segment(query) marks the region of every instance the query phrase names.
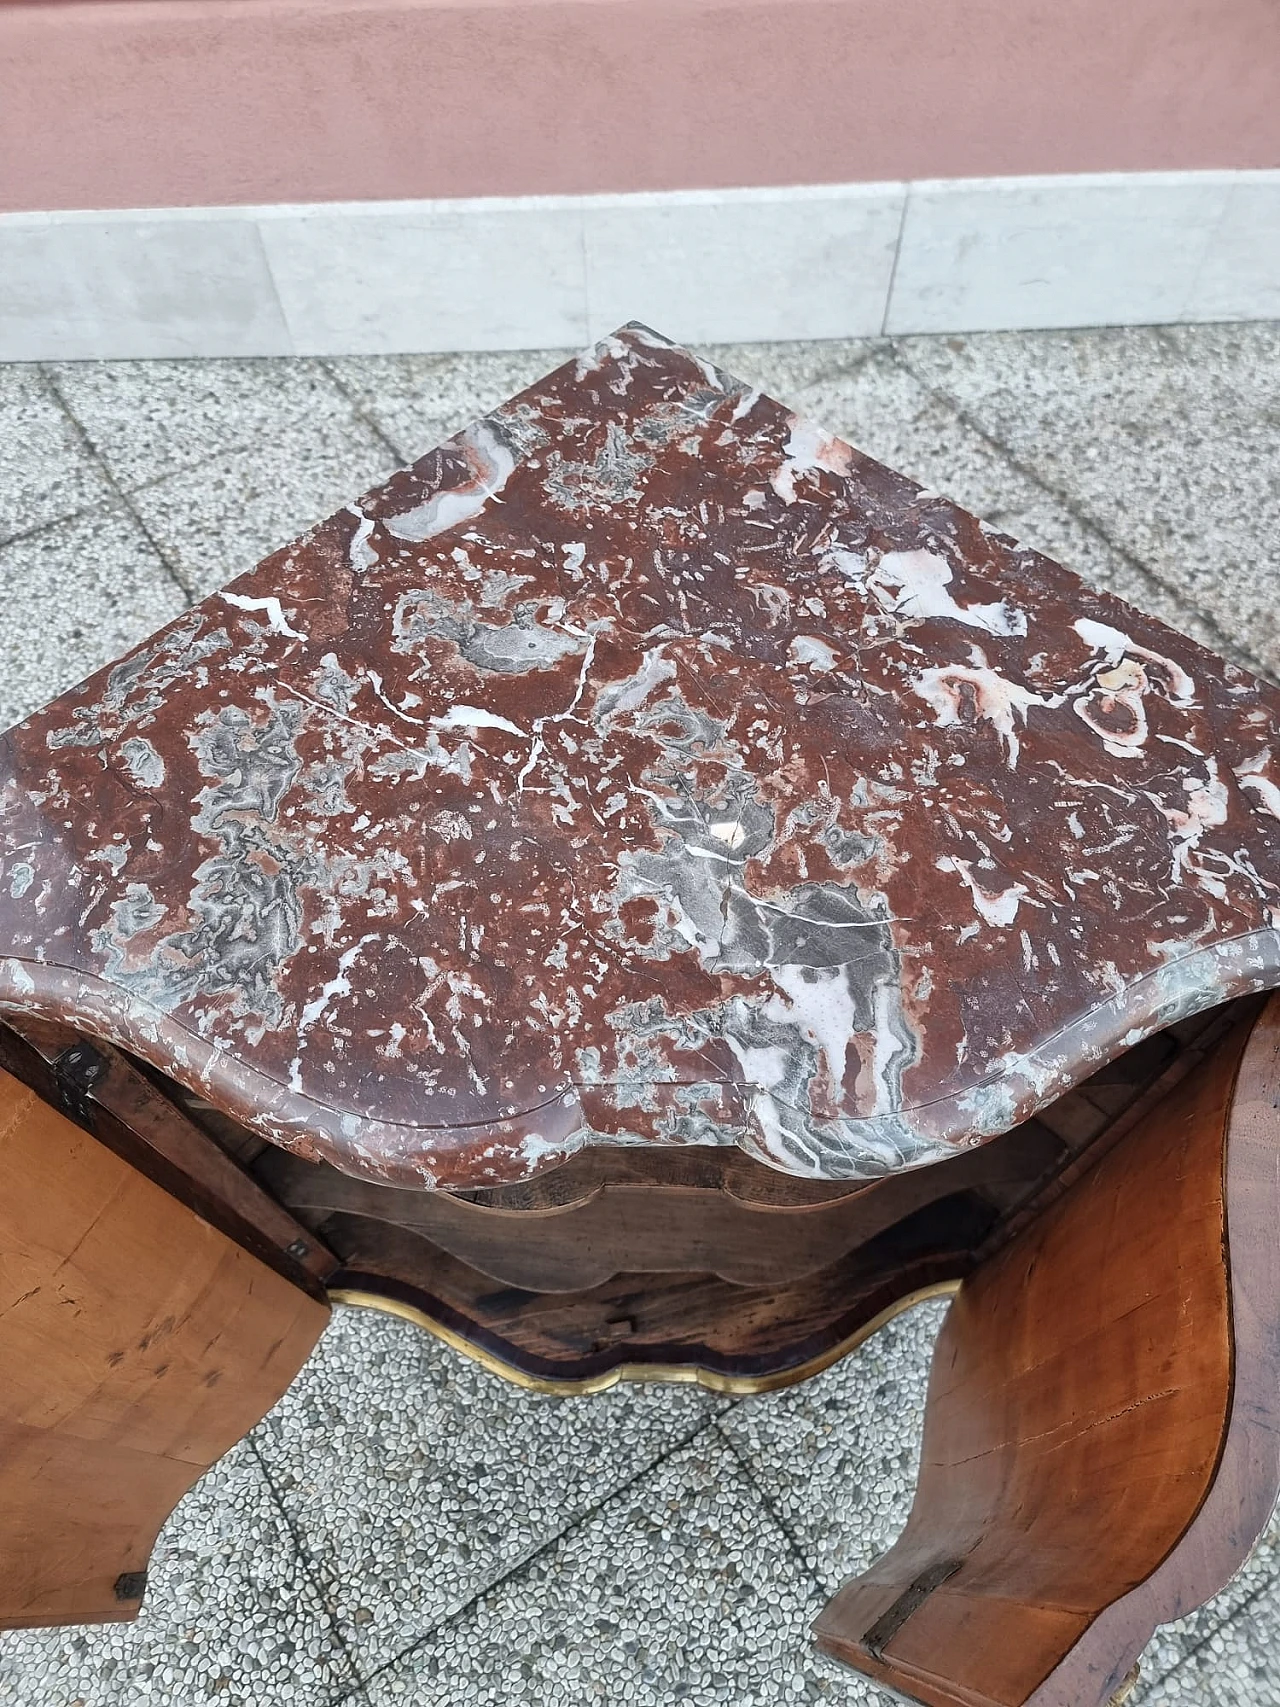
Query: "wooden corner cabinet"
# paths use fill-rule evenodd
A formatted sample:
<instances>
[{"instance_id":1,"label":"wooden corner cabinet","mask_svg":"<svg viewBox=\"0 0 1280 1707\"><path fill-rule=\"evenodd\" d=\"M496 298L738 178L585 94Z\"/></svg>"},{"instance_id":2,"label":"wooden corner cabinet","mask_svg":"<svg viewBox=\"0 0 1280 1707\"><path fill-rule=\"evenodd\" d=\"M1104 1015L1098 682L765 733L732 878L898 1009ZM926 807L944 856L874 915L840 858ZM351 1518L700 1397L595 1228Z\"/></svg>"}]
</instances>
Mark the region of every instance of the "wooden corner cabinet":
<instances>
[{"instance_id":1,"label":"wooden corner cabinet","mask_svg":"<svg viewBox=\"0 0 1280 1707\"><path fill-rule=\"evenodd\" d=\"M1154 1628L1209 1599L1242 1565L1280 1489L1280 801L1280 694L647 330L631 325L495 410L0 739L0 1628L135 1617L156 1533L183 1493L281 1397L340 1299L397 1311L525 1387L574 1394L645 1378L757 1393L813 1375L922 1294L954 1293L934 1355L915 1507L897 1544L835 1596L815 1626L823 1650L928 1707L1104 1707L1123 1698Z\"/></svg>"}]
</instances>

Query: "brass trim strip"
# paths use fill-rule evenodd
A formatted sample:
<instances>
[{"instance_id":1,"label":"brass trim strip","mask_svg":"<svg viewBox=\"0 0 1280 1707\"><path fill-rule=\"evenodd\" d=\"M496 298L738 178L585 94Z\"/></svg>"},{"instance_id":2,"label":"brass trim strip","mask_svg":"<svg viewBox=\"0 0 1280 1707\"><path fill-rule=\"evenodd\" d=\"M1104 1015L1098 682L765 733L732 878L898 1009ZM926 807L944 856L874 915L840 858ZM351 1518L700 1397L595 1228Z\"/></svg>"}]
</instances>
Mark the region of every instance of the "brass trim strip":
<instances>
[{"instance_id":1,"label":"brass trim strip","mask_svg":"<svg viewBox=\"0 0 1280 1707\"><path fill-rule=\"evenodd\" d=\"M779 1390L822 1372L866 1342L892 1319L925 1301L958 1293L961 1281L942 1282L910 1292L870 1320L845 1341L794 1369L758 1377L726 1375L694 1365L622 1364L594 1377L557 1379L533 1376L477 1345L417 1307L378 1294L356 1289L334 1289L328 1294L333 1302L378 1310L410 1322L495 1375L523 1389L548 1395L568 1397L600 1393L622 1382L657 1382L697 1384L714 1392L736 1396L747 1396Z\"/></svg>"},{"instance_id":2,"label":"brass trim strip","mask_svg":"<svg viewBox=\"0 0 1280 1707\"><path fill-rule=\"evenodd\" d=\"M1135 1664L1116 1692L1111 1698L1108 1707L1120 1707L1131 1698L1140 1680L1141 1672L1141 1664Z\"/></svg>"}]
</instances>

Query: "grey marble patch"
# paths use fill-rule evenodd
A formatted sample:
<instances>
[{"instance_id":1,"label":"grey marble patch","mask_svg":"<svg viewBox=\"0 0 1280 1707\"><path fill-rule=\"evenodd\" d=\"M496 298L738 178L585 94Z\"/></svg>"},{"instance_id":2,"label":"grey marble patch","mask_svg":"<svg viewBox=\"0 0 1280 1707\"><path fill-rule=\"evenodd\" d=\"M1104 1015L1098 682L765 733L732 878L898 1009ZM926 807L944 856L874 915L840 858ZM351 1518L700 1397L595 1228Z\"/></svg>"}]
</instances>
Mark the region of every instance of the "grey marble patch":
<instances>
[{"instance_id":1,"label":"grey marble patch","mask_svg":"<svg viewBox=\"0 0 1280 1707\"><path fill-rule=\"evenodd\" d=\"M622 1706L666 1707L675 1702L694 1707L768 1707L818 1702L887 1707L888 1697L812 1651L806 1632L823 1599L728 1450L712 1433L698 1440L608 1502L560 1543L494 1590L438 1635L414 1649L368 1684L372 1707L497 1707L519 1701L534 1707Z\"/></svg>"},{"instance_id":2,"label":"grey marble patch","mask_svg":"<svg viewBox=\"0 0 1280 1707\"><path fill-rule=\"evenodd\" d=\"M761 1490L829 1594L884 1553L906 1521L914 1491L930 1356L948 1304L945 1299L927 1301L889 1323L861 1348L811 1380L776 1394L743 1399L719 1424L722 1431L734 1444Z\"/></svg>"},{"instance_id":3,"label":"grey marble patch","mask_svg":"<svg viewBox=\"0 0 1280 1707\"><path fill-rule=\"evenodd\" d=\"M136 1623L0 1633L0 1704L4 1707L192 1707L207 1701L222 1707L319 1707L359 1686L251 1448L242 1442L195 1486L165 1525L152 1557L147 1595Z\"/></svg>"},{"instance_id":4,"label":"grey marble patch","mask_svg":"<svg viewBox=\"0 0 1280 1707\"><path fill-rule=\"evenodd\" d=\"M59 523L0 548L0 720L1 730L123 653L182 610L186 602L136 522L119 506L102 505L90 515Z\"/></svg>"},{"instance_id":5,"label":"grey marble patch","mask_svg":"<svg viewBox=\"0 0 1280 1707\"><path fill-rule=\"evenodd\" d=\"M584 1398L552 1398L519 1390L438 1344L415 1326L377 1312L340 1308L308 1366L256 1434L268 1468L326 1583L336 1616L364 1672L383 1664L583 1515L591 1506L713 1418L725 1403L695 1387L622 1387Z\"/></svg>"},{"instance_id":6,"label":"grey marble patch","mask_svg":"<svg viewBox=\"0 0 1280 1707\"><path fill-rule=\"evenodd\" d=\"M558 365L571 351L484 352L437 355L358 356L329 359L327 366L358 408L389 438L405 461L414 460Z\"/></svg>"},{"instance_id":7,"label":"grey marble patch","mask_svg":"<svg viewBox=\"0 0 1280 1707\"><path fill-rule=\"evenodd\" d=\"M1273 475L1280 428L1280 325L1261 325L1020 334L903 340L902 356L920 378L954 399L1017 457L1063 493L1154 573L1272 671L1280 671L1280 627L1275 618L1280 578L1280 488Z\"/></svg>"},{"instance_id":8,"label":"grey marble patch","mask_svg":"<svg viewBox=\"0 0 1280 1707\"><path fill-rule=\"evenodd\" d=\"M261 558L343 504L353 491L372 484L393 470L394 459L371 429L351 416L332 414L280 423L267 438L246 449L225 453L135 492L132 499L193 595L204 596L254 566Z\"/></svg>"},{"instance_id":9,"label":"grey marble patch","mask_svg":"<svg viewBox=\"0 0 1280 1707\"><path fill-rule=\"evenodd\" d=\"M321 363L309 358L92 362L51 364L49 371L65 401L120 484L127 488L155 481L234 450L266 443L291 424L329 419L350 420L350 405Z\"/></svg>"},{"instance_id":10,"label":"grey marble patch","mask_svg":"<svg viewBox=\"0 0 1280 1707\"><path fill-rule=\"evenodd\" d=\"M108 500L110 493L108 482L79 439L74 428L34 365L0 365L0 542Z\"/></svg>"}]
</instances>

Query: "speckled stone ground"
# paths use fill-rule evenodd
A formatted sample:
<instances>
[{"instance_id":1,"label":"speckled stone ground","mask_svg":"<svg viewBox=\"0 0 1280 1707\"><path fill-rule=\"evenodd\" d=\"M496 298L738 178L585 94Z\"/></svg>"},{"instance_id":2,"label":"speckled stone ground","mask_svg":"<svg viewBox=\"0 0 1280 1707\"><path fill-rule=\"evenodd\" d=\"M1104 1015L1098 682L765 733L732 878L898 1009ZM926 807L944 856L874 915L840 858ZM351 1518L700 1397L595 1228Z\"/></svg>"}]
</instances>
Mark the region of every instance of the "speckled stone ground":
<instances>
[{"instance_id":1,"label":"speckled stone ground","mask_svg":"<svg viewBox=\"0 0 1280 1707\"><path fill-rule=\"evenodd\" d=\"M732 1402L686 1388L623 1389L589 1400L527 1398L391 1318L340 1309L314 1358L280 1406L182 1502L161 1537L144 1612L135 1626L0 1635L0 1707L276 1707L417 1707L824 1703L886 1707L887 1698L811 1651L804 1630L827 1593L889 1544L908 1510L930 1350L944 1307L930 1303L901 1318L837 1368L786 1394ZM1252 325L748 347L710 351L718 360L1011 532L1275 680L1280 666L1280 325ZM0 369L0 728L24 715L276 545L552 365L555 351L520 355L93 364ZM1274 1524L1245 1571L1213 1605L1157 1635L1133 1707L1280 1707L1280 1527Z\"/></svg>"}]
</instances>

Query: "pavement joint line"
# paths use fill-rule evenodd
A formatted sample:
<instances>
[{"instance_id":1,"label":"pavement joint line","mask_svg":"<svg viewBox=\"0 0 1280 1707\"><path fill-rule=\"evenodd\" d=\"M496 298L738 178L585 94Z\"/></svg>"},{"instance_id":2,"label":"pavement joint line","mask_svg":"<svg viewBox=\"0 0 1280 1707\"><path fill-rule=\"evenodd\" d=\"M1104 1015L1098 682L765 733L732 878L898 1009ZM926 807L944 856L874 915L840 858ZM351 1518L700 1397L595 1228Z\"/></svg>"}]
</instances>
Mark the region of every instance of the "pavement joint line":
<instances>
[{"instance_id":1,"label":"pavement joint line","mask_svg":"<svg viewBox=\"0 0 1280 1707\"><path fill-rule=\"evenodd\" d=\"M541 1542L500 1574L479 1588L463 1602L438 1619L421 1635L366 1676L361 1673L365 1687L435 1641L452 1627L460 1624L467 1616L506 1583L527 1573L530 1567L549 1554L568 1536L584 1526L622 1496L704 1435L716 1433L719 1416L725 1412L719 1412L692 1429L585 1508L575 1517Z\"/></svg>"},{"instance_id":2,"label":"pavement joint line","mask_svg":"<svg viewBox=\"0 0 1280 1707\"><path fill-rule=\"evenodd\" d=\"M315 358L357 418L364 423L379 441L397 460L397 468L407 466L414 460L391 436L372 412L365 408L351 389L331 364L331 358ZM436 446L428 447L428 452Z\"/></svg>"},{"instance_id":3,"label":"pavement joint line","mask_svg":"<svg viewBox=\"0 0 1280 1707\"><path fill-rule=\"evenodd\" d=\"M233 437L189 461L183 461L163 472L128 480L115 476L60 392L57 398L65 413L70 415L91 453L122 495L151 491L181 476L187 476L223 458L236 456L255 450L277 425L292 425L314 418L315 411L302 408L282 411L274 417L269 426L246 438ZM370 430L390 452L398 457L402 454L360 407L355 398L323 358L292 355L277 357L256 357L242 359L275 367L285 365L319 371L348 410ZM242 358L173 358L155 362L156 366L183 364L215 365L222 360L238 360ZM56 389L56 376L46 375Z\"/></svg>"},{"instance_id":4,"label":"pavement joint line","mask_svg":"<svg viewBox=\"0 0 1280 1707\"><path fill-rule=\"evenodd\" d=\"M226 444L190 463L183 463L162 473L120 484L121 493L135 494L154 491L163 487L170 482L198 472L225 457L232 457L255 449L261 437Z\"/></svg>"},{"instance_id":5,"label":"pavement joint line","mask_svg":"<svg viewBox=\"0 0 1280 1707\"><path fill-rule=\"evenodd\" d=\"M232 441L218 446L215 450L191 462L185 462L164 472L126 483L119 482L121 492L131 494L155 491L170 482L192 475L226 458L238 456L256 450L271 429L266 430L249 439ZM283 416L271 425L290 425L304 416Z\"/></svg>"},{"instance_id":6,"label":"pavement joint line","mask_svg":"<svg viewBox=\"0 0 1280 1707\"><path fill-rule=\"evenodd\" d=\"M131 502L128 490L121 484L89 433L75 413L46 362L36 365L43 383L71 425L83 448L97 466L122 506L150 544L165 572L182 594L189 609L196 602L193 590L187 583L135 505Z\"/></svg>"},{"instance_id":7,"label":"pavement joint line","mask_svg":"<svg viewBox=\"0 0 1280 1707\"><path fill-rule=\"evenodd\" d=\"M1131 570L1196 616L1210 635L1214 647L1230 660L1233 655L1262 680L1273 680L1270 669L1222 627L1221 623L1189 597L1185 590L1168 581L1128 547L1112 537L1108 530L1081 505L1080 501L1041 474L1033 465L1020 458L954 395L917 374L895 339L889 341L890 358L929 395L948 408L963 425L976 434L1016 472L1061 506L1074 521L1103 544Z\"/></svg>"},{"instance_id":8,"label":"pavement joint line","mask_svg":"<svg viewBox=\"0 0 1280 1707\"><path fill-rule=\"evenodd\" d=\"M255 1427L245 1439L266 1481L270 1496L293 1543L302 1571L319 1598L334 1646L341 1654L355 1683L335 1697L330 1697L331 1707L339 1707L339 1703L354 1700L367 1700L363 1672L348 1644L337 1617L331 1608L327 1589L300 1528L290 1513L272 1475L270 1465L255 1437L258 1431Z\"/></svg>"},{"instance_id":9,"label":"pavement joint line","mask_svg":"<svg viewBox=\"0 0 1280 1707\"><path fill-rule=\"evenodd\" d=\"M43 534L69 523L88 519L105 507L116 507L112 502L100 500L80 506L0 538L0 553L14 545L38 538Z\"/></svg>"},{"instance_id":10,"label":"pavement joint line","mask_svg":"<svg viewBox=\"0 0 1280 1707\"><path fill-rule=\"evenodd\" d=\"M720 1427L724 1413L717 1417L713 1425L759 1500L767 1516L781 1535L794 1559L801 1567L803 1574L819 1595L829 1595L829 1591L819 1578L816 1566L806 1555L801 1545L756 1474L750 1461L732 1438Z\"/></svg>"},{"instance_id":11,"label":"pavement joint line","mask_svg":"<svg viewBox=\"0 0 1280 1707\"><path fill-rule=\"evenodd\" d=\"M837 357L821 365L804 383L801 392L805 392L813 387L851 377L876 359L884 341L878 337L871 336L861 341L861 347L851 354ZM777 399L787 408L791 408L786 397Z\"/></svg>"}]
</instances>

